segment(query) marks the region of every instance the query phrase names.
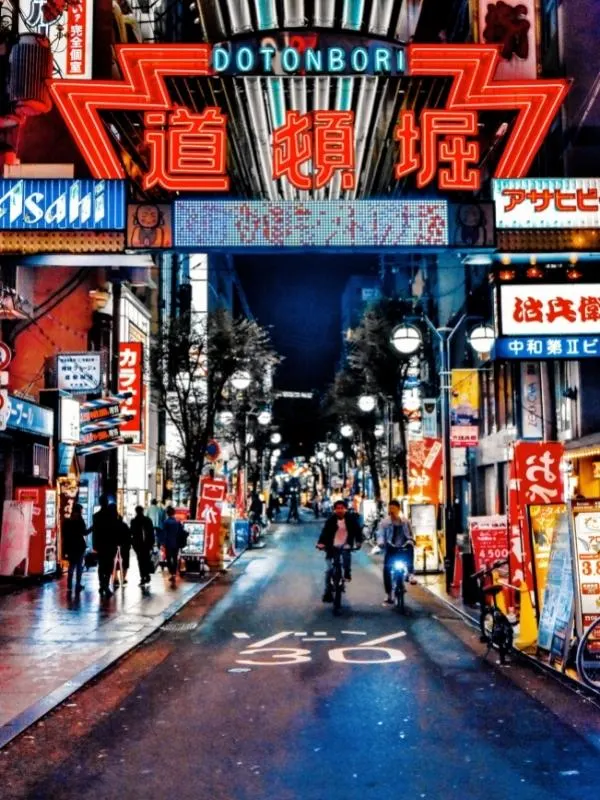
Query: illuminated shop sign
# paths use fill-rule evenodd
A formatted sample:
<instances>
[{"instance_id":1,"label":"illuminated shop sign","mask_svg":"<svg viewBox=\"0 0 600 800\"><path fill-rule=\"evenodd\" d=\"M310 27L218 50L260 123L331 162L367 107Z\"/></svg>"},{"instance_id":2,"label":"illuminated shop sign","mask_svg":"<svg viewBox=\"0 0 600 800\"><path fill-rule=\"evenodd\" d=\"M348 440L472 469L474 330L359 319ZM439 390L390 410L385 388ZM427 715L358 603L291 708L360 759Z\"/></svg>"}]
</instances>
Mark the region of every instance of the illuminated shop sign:
<instances>
[{"instance_id":1,"label":"illuminated shop sign","mask_svg":"<svg viewBox=\"0 0 600 800\"><path fill-rule=\"evenodd\" d=\"M494 348L494 357L499 360L546 359L567 359L598 358L600 354L600 336L528 336L526 337L500 337L496 340Z\"/></svg>"},{"instance_id":2,"label":"illuminated shop sign","mask_svg":"<svg viewBox=\"0 0 600 800\"><path fill-rule=\"evenodd\" d=\"M445 201L296 201L269 202L265 201L208 201L183 199L174 202L174 247L194 250L244 248L363 248L442 247L448 244L447 205Z\"/></svg>"},{"instance_id":3,"label":"illuminated shop sign","mask_svg":"<svg viewBox=\"0 0 600 800\"><path fill-rule=\"evenodd\" d=\"M600 334L600 284L546 284L536 285L500 285L501 329L502 335L525 336L551 336L562 335L571 336Z\"/></svg>"},{"instance_id":4,"label":"illuminated shop sign","mask_svg":"<svg viewBox=\"0 0 600 800\"><path fill-rule=\"evenodd\" d=\"M211 56L211 66L216 74L238 75L285 76L299 75L306 76L323 74L336 75L363 74L402 75L407 67L404 46L388 45L372 41L340 40L331 35L313 33L304 35L278 32L273 36L266 37L258 41L237 41L214 45Z\"/></svg>"},{"instance_id":5,"label":"illuminated shop sign","mask_svg":"<svg viewBox=\"0 0 600 800\"><path fill-rule=\"evenodd\" d=\"M497 228L502 229L564 229L575 228L579 229L600 228L600 178L579 178L545 179L497 180L493 181L493 190Z\"/></svg>"},{"instance_id":6,"label":"illuminated shop sign","mask_svg":"<svg viewBox=\"0 0 600 800\"><path fill-rule=\"evenodd\" d=\"M125 187L123 181L53 179L8 179L0 181L0 230L100 230L121 229L125 228Z\"/></svg>"},{"instance_id":7,"label":"illuminated shop sign","mask_svg":"<svg viewBox=\"0 0 600 800\"><path fill-rule=\"evenodd\" d=\"M230 184L227 168L228 118L225 110L212 105L195 112L170 96L167 80L177 76L218 79L213 73L214 52L210 45L124 45L117 50L123 81L50 81L52 96L94 178L123 179L124 170L112 136L101 119L101 112L122 110L140 113L149 165L143 179L143 189L157 187L170 192L228 192ZM568 82L562 79L542 80L495 81L494 76L500 60L500 48L495 45L410 44L406 49L406 75L451 78L445 108L426 108L418 115L412 110L400 111L394 135L395 163L392 169L396 180L415 174L418 189L436 183L441 190L476 191L481 186L479 130L479 112L503 112L514 121L496 168L495 178L523 178L527 173L568 91ZM353 111L335 109L303 113L292 109L273 125L272 137L273 179L285 178L297 189L322 188L338 177L345 191L357 186L356 128ZM276 92L278 78L270 78L269 91ZM306 167L312 164L313 175L306 174Z\"/></svg>"}]
</instances>

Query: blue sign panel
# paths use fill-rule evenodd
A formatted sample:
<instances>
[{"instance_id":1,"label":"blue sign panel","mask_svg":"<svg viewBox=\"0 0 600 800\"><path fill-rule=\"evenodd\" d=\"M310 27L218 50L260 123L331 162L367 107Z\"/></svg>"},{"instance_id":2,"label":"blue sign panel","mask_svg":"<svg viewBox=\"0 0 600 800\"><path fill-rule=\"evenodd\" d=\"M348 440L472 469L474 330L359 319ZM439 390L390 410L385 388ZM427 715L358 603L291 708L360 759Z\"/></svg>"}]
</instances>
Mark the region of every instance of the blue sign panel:
<instances>
[{"instance_id":1,"label":"blue sign panel","mask_svg":"<svg viewBox=\"0 0 600 800\"><path fill-rule=\"evenodd\" d=\"M10 408L10 413L7 425L8 428L36 435L44 436L49 438L53 437L54 431L54 412L50 409L35 404L18 397L9 396Z\"/></svg>"},{"instance_id":2,"label":"blue sign panel","mask_svg":"<svg viewBox=\"0 0 600 800\"><path fill-rule=\"evenodd\" d=\"M0 230L121 230L125 228L126 221L125 198L125 183L120 181L57 179L0 179Z\"/></svg>"},{"instance_id":3,"label":"blue sign panel","mask_svg":"<svg viewBox=\"0 0 600 800\"><path fill-rule=\"evenodd\" d=\"M195 250L228 249L326 249L373 250L424 247L443 247L448 245L448 219L447 202L438 200L354 201L213 201L182 199L174 202L174 247Z\"/></svg>"},{"instance_id":4,"label":"blue sign panel","mask_svg":"<svg viewBox=\"0 0 600 800\"><path fill-rule=\"evenodd\" d=\"M525 360L546 359L574 359L600 357L600 336L581 336L565 337L532 336L530 337L501 337L496 340L494 350L494 357L499 360L506 359L521 359Z\"/></svg>"}]
</instances>

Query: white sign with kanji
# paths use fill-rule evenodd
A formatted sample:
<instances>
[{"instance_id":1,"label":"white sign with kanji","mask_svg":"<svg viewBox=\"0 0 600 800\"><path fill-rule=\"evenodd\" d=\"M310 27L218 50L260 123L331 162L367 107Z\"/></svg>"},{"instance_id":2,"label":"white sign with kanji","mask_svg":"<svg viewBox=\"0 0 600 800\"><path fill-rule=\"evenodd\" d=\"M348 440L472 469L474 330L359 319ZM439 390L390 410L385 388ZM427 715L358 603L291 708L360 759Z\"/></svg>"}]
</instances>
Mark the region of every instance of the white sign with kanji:
<instances>
[{"instance_id":1,"label":"white sign with kanji","mask_svg":"<svg viewBox=\"0 0 600 800\"><path fill-rule=\"evenodd\" d=\"M508 284L500 286L501 330L503 336L529 336L533 335L558 336L600 334L600 284L537 284L517 285Z\"/></svg>"}]
</instances>

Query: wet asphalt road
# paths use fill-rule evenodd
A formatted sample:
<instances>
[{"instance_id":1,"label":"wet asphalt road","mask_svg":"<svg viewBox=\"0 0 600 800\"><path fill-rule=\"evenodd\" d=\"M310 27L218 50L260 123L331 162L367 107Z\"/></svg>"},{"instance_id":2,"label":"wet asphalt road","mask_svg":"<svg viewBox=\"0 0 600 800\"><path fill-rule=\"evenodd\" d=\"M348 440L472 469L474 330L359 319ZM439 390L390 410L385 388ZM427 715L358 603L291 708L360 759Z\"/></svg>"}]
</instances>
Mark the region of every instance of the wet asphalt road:
<instances>
[{"instance_id":1,"label":"wet asphalt road","mask_svg":"<svg viewBox=\"0 0 600 800\"><path fill-rule=\"evenodd\" d=\"M483 662L476 635L420 587L410 589L408 616L380 607L383 595L377 567L364 552L355 556L353 577L341 616L333 617L331 606L321 604L323 556L315 551L316 525L281 526L264 548L243 558L230 577L200 595L166 629L0 754L1 797L45 798L193 798L197 800L338 800L442 799L597 800L600 759L600 712L566 689L517 666L501 671L492 658Z\"/></svg>"}]
</instances>

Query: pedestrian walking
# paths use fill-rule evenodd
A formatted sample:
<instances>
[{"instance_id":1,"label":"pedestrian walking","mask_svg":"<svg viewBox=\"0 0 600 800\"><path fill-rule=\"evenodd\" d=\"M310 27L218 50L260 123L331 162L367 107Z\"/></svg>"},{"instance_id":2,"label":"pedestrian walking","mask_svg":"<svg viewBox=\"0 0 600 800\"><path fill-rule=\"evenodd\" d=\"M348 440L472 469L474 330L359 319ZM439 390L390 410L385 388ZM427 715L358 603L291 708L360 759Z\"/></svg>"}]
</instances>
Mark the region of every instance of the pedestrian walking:
<instances>
[{"instance_id":1,"label":"pedestrian walking","mask_svg":"<svg viewBox=\"0 0 600 800\"><path fill-rule=\"evenodd\" d=\"M87 529L82 516L82 508L81 504L75 504L72 509L71 516L65 520L62 528L63 544L63 553L68 561L67 593L70 597L72 592L73 574L76 573L76 593L79 594L84 588L81 582L84 555L87 547L86 538Z\"/></svg>"},{"instance_id":2,"label":"pedestrian walking","mask_svg":"<svg viewBox=\"0 0 600 800\"><path fill-rule=\"evenodd\" d=\"M98 555L99 590L101 596L108 597L113 594L110 588L110 580L118 547L118 532L119 517L115 503L109 505L105 496L100 498L100 510L93 515L93 549Z\"/></svg>"},{"instance_id":3,"label":"pedestrian walking","mask_svg":"<svg viewBox=\"0 0 600 800\"><path fill-rule=\"evenodd\" d=\"M158 542L166 518L165 509L159 504L157 499L154 497L146 513L147 517L151 520L154 531L155 541Z\"/></svg>"},{"instance_id":4,"label":"pedestrian walking","mask_svg":"<svg viewBox=\"0 0 600 800\"><path fill-rule=\"evenodd\" d=\"M166 513L167 517L162 530L162 543L165 548L167 563L170 575L170 582L174 585L176 582L176 577L179 559L179 551L185 542L185 532L181 523L175 519L175 510L172 506L168 506Z\"/></svg>"},{"instance_id":5,"label":"pedestrian walking","mask_svg":"<svg viewBox=\"0 0 600 800\"><path fill-rule=\"evenodd\" d=\"M118 519L117 526L117 532L118 550L113 569L113 584L114 588L118 588L122 584L124 587L128 582L127 576L130 563L131 537L131 533L130 529L121 516L117 514Z\"/></svg>"},{"instance_id":6,"label":"pedestrian walking","mask_svg":"<svg viewBox=\"0 0 600 800\"><path fill-rule=\"evenodd\" d=\"M140 587L150 583L151 565L151 555L154 545L154 526L152 521L149 516L144 516L144 510L142 506L137 506L135 510L135 516L131 523L131 539L133 547L137 557L140 575Z\"/></svg>"}]
</instances>

